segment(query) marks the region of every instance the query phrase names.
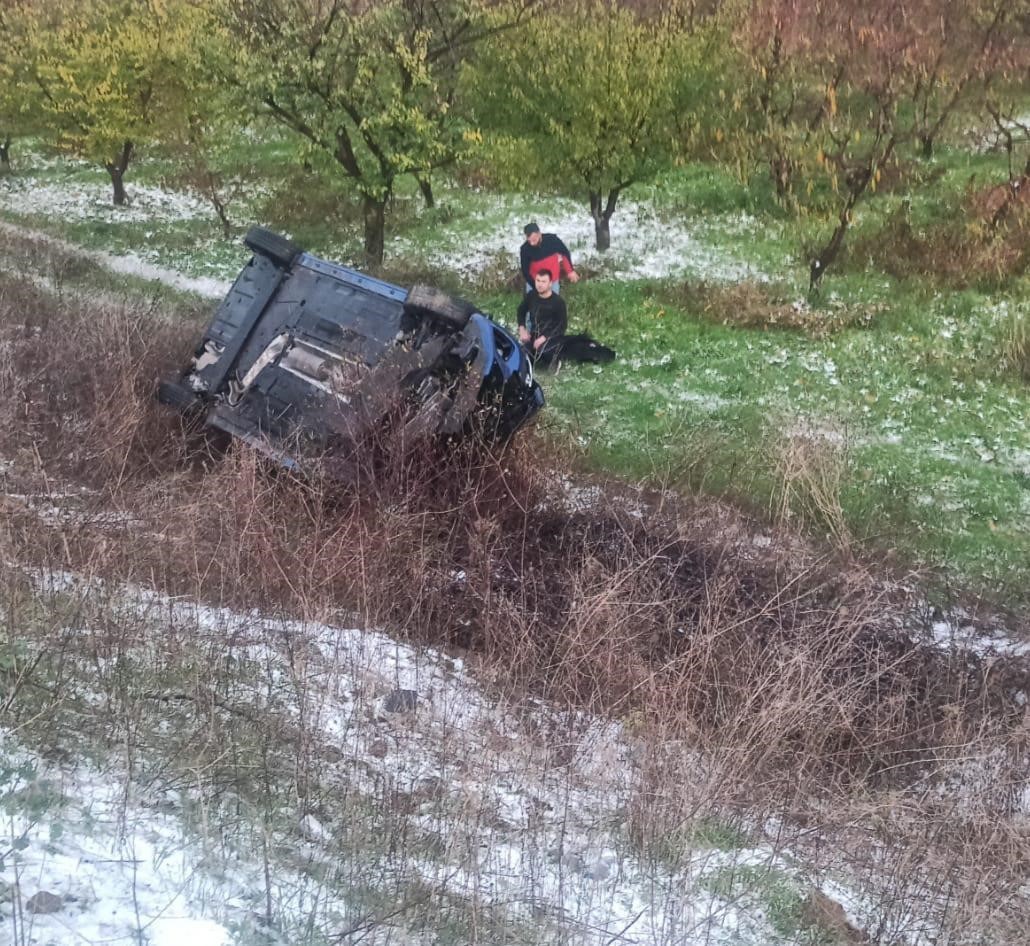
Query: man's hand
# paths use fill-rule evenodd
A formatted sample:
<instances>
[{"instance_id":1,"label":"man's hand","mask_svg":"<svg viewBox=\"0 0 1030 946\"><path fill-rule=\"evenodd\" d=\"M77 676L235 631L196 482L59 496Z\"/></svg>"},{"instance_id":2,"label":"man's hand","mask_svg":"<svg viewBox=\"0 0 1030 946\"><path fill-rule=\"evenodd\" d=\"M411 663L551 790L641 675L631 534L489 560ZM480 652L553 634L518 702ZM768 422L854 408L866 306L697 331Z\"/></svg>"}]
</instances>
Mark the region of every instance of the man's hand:
<instances>
[{"instance_id":1,"label":"man's hand","mask_svg":"<svg viewBox=\"0 0 1030 946\"><path fill-rule=\"evenodd\" d=\"M573 269L568 274L568 279L573 283L578 282L580 278L579 274Z\"/></svg>"},{"instance_id":2,"label":"man's hand","mask_svg":"<svg viewBox=\"0 0 1030 946\"><path fill-rule=\"evenodd\" d=\"M533 343L534 350L539 350L544 344L548 339L544 336L539 336Z\"/></svg>"},{"instance_id":3,"label":"man's hand","mask_svg":"<svg viewBox=\"0 0 1030 946\"><path fill-rule=\"evenodd\" d=\"M518 328L518 337L520 342L524 344L528 343L530 341L531 337L530 333L526 327L520 325Z\"/></svg>"}]
</instances>

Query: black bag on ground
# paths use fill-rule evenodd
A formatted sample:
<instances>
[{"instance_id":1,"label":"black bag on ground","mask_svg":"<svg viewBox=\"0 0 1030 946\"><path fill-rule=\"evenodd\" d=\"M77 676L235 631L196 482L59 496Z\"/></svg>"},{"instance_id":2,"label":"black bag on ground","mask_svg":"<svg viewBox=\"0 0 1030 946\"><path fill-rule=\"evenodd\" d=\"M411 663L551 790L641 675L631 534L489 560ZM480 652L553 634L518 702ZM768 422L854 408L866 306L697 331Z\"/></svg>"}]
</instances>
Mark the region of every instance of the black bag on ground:
<instances>
[{"instance_id":1,"label":"black bag on ground","mask_svg":"<svg viewBox=\"0 0 1030 946\"><path fill-rule=\"evenodd\" d=\"M585 334L576 334L555 337L548 340L536 354L537 363L545 367L559 361L574 361L586 363L603 364L613 361L616 356L615 351Z\"/></svg>"}]
</instances>

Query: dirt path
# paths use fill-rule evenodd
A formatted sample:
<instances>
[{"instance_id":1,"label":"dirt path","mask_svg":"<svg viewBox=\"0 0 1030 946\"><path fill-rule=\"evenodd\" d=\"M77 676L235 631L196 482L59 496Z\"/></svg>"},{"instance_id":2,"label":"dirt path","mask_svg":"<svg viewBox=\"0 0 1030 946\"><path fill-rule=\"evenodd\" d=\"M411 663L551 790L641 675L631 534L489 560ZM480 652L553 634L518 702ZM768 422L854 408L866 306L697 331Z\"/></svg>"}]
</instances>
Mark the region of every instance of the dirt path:
<instances>
[{"instance_id":1,"label":"dirt path","mask_svg":"<svg viewBox=\"0 0 1030 946\"><path fill-rule=\"evenodd\" d=\"M36 230L0 220L0 232L19 238L38 242L52 247L66 254L86 259L111 272L160 283L180 291L195 293L206 298L217 299L224 297L231 285L231 281L207 277L193 277L171 269L150 263L133 254L119 256L95 250L89 250L75 244Z\"/></svg>"}]
</instances>

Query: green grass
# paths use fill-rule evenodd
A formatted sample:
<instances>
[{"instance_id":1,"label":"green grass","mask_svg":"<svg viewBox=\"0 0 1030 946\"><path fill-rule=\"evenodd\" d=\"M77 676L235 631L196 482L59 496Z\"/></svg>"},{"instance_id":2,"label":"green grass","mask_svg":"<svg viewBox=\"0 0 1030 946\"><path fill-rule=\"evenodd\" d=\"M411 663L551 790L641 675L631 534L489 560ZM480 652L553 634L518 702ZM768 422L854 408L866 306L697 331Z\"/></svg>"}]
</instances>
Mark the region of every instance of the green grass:
<instances>
[{"instance_id":1,"label":"green grass","mask_svg":"<svg viewBox=\"0 0 1030 946\"><path fill-rule=\"evenodd\" d=\"M703 816L678 828L650 839L642 854L668 866L673 871L682 868L685 859L689 859L695 851L716 851L731 852L741 850L749 846L750 838L748 833L739 825L720 817Z\"/></svg>"},{"instance_id":2,"label":"green grass","mask_svg":"<svg viewBox=\"0 0 1030 946\"><path fill-rule=\"evenodd\" d=\"M742 865L720 869L701 879L703 885L714 894L728 900L754 903L764 913L775 932L790 942L815 946L835 944L839 940L831 931L806 919L804 907L805 900L797 881L784 872L773 867Z\"/></svg>"},{"instance_id":3,"label":"green grass","mask_svg":"<svg viewBox=\"0 0 1030 946\"><path fill-rule=\"evenodd\" d=\"M826 278L822 292L791 329L741 327L710 311L703 286L687 294L659 281L589 279L564 289L574 327L590 332L619 351L619 360L604 369L566 364L557 376L543 376L549 407L542 419L544 429L579 446L584 466L733 498L763 516L784 509L780 457L800 440L841 471L834 498L859 549L897 564L925 566L939 577L938 589L958 587L1016 605L1030 605L1030 394L1025 377L1025 326L1030 308L1030 279L958 291L941 288L926 278L894 279L854 257ZM803 303L807 280L805 249L826 240L833 225L815 215L791 219L776 204L761 174L748 187L725 171L695 165L677 170L653 185L630 188L625 199L653 207L660 220L689 224L705 247L774 274L781 281L768 294ZM547 220L552 205L542 196L490 195L446 181L437 182L438 207L426 211L413 184L405 181L390 208L386 277L405 283L430 279L479 299L485 310L511 325L519 295L505 287L515 262L499 258L468 284L423 259L448 235L474 243L523 216ZM248 167L255 178L253 194L235 209L241 224L255 219L280 227L317 252L352 263L360 258L360 216L347 185L302 171L281 137L248 144ZM209 218L161 223L29 218L24 221L89 247L139 253L168 267L231 278L243 258L237 241L226 241ZM913 188L876 194L857 211L852 239L876 238L904 199L914 226L931 226L955 214L972 179L985 183L1004 174L1004 158L943 147L933 160L909 165ZM104 180L103 172L52 162L37 175L50 182ZM134 181L158 183L167 170L159 161L141 160L129 174ZM821 539L828 524L801 503L792 519ZM858 307L869 315L837 332L827 329L839 313Z\"/></svg>"},{"instance_id":4,"label":"green grass","mask_svg":"<svg viewBox=\"0 0 1030 946\"><path fill-rule=\"evenodd\" d=\"M1026 467L1030 442L1030 389L1001 366L999 353L1005 322L992 309L995 300L971 293L938 298L911 287L896 287L890 310L872 330L850 330L819 340L788 332L747 330L709 324L696 314L659 306L630 287L597 283L574 288L569 301L590 330L613 344L624 356L600 374L590 367L569 366L545 382L557 424L583 442L588 460L630 476L664 478L686 470L686 485L749 499L759 508L769 507L778 485L768 463L785 438L798 433L838 454L846 472L840 500L853 532L873 550L894 549L902 560L923 563L963 577L969 584L1020 598L1030 555L1030 497ZM696 456L700 444L708 456Z\"/></svg>"}]
</instances>

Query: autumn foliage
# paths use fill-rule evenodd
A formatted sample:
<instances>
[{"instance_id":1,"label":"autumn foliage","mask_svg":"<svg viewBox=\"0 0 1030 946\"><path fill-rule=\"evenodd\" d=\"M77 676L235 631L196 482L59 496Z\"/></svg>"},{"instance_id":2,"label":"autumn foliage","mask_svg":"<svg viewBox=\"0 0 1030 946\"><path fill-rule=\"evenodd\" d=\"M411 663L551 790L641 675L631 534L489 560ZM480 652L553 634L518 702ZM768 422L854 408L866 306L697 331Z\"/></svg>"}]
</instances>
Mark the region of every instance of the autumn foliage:
<instances>
[{"instance_id":1,"label":"autumn foliage","mask_svg":"<svg viewBox=\"0 0 1030 946\"><path fill-rule=\"evenodd\" d=\"M1029 0L919 0L904 4L877 0L857 6L822 0L557 0L546 5L538 0L318 0L218 0L206 5L190 0L75 0L57 5L38 0L9 0L0 11L0 164L8 164L12 137L33 133L108 170L116 203L126 200L125 177L135 154L152 147L179 154L205 185L228 231L224 200L204 152L217 151L219 138L245 128L278 126L306 168L339 179L360 208L368 263L382 263L390 202L402 177L412 179L431 206L434 176L475 165L479 179L580 197L593 220L599 250L610 244L610 222L625 189L687 161L712 160L733 167L745 180L768 174L777 197L791 212L815 214L829 223L828 238L812 259L813 287L839 255L859 204L877 194L884 174L932 157L937 146L966 121L992 122L1008 130L1030 62ZM1010 181L1023 172L1022 162L1010 160Z\"/></svg>"}]
</instances>

